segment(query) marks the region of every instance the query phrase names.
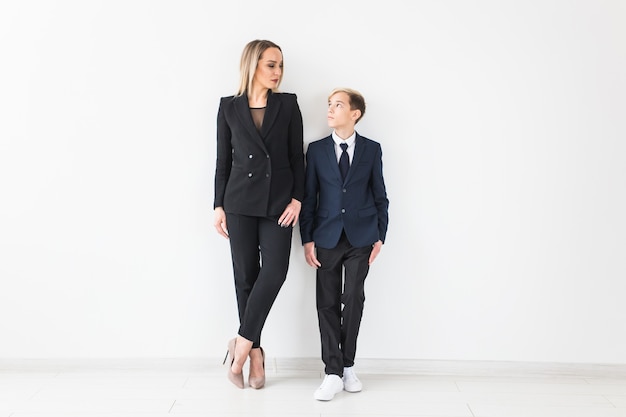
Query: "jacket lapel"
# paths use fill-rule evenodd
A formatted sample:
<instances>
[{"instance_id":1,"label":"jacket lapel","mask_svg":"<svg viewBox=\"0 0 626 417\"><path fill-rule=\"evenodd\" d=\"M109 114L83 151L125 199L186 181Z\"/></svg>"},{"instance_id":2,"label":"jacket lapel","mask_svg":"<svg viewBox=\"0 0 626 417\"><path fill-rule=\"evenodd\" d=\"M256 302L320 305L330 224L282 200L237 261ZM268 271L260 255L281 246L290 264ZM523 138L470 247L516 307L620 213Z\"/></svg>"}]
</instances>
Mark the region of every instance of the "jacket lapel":
<instances>
[{"instance_id":1,"label":"jacket lapel","mask_svg":"<svg viewBox=\"0 0 626 417\"><path fill-rule=\"evenodd\" d=\"M263 122L261 130L261 137L265 138L276 120L280 110L281 103L277 96L273 94L271 90L268 90L268 94L266 108Z\"/></svg>"},{"instance_id":2,"label":"jacket lapel","mask_svg":"<svg viewBox=\"0 0 626 417\"><path fill-rule=\"evenodd\" d=\"M365 147L366 145L364 141L361 136L357 133L355 139L355 147L352 161L350 167L359 163L361 158L364 153ZM350 175L350 169L348 172L348 178Z\"/></svg>"},{"instance_id":3,"label":"jacket lapel","mask_svg":"<svg viewBox=\"0 0 626 417\"><path fill-rule=\"evenodd\" d=\"M350 164L350 168L346 176L345 182L347 183L351 178L353 170L353 166L357 166L365 151L366 143L358 133L356 133L355 140L355 147L352 160Z\"/></svg>"},{"instance_id":4,"label":"jacket lapel","mask_svg":"<svg viewBox=\"0 0 626 417\"><path fill-rule=\"evenodd\" d=\"M326 138L324 145L324 152L328 161L329 166L331 167L330 170L340 183L342 182L341 175L339 169L335 151L335 146L334 141L331 135Z\"/></svg>"},{"instance_id":5,"label":"jacket lapel","mask_svg":"<svg viewBox=\"0 0 626 417\"><path fill-rule=\"evenodd\" d=\"M247 94L244 94L235 98L235 109L238 117L241 123L245 130L249 132L251 137L256 141L265 149L265 144L264 144L261 136L255 126L252 117L249 107ZM265 126L265 120L264 123Z\"/></svg>"},{"instance_id":6,"label":"jacket lapel","mask_svg":"<svg viewBox=\"0 0 626 417\"><path fill-rule=\"evenodd\" d=\"M331 170L340 182L342 182L335 151L335 145L331 134L326 140L325 147L325 151ZM362 157L365 151L366 144L361 136L356 132L354 153L345 181L346 184L350 179L353 171L352 167L357 165Z\"/></svg>"}]
</instances>

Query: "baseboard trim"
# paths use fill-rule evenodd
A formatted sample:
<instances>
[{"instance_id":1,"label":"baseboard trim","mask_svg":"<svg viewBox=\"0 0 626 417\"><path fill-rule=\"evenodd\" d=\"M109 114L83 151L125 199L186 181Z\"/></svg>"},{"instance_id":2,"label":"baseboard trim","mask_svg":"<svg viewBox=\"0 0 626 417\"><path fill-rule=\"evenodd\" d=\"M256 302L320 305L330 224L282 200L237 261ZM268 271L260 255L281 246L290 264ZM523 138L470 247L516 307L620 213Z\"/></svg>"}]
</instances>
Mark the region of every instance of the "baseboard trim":
<instances>
[{"instance_id":1,"label":"baseboard trim","mask_svg":"<svg viewBox=\"0 0 626 417\"><path fill-rule=\"evenodd\" d=\"M451 375L464 376L484 376L489 377L500 376L565 377L569 376L582 377L612 377L621 378L626 377L626 364L610 364L499 361L435 360L397 359L378 359L358 358L356 365L360 373L379 374L447 376ZM222 368L222 358L78 358L28 359L0 358L0 372L64 372L94 370L116 370L190 372L202 372ZM292 371L323 372L323 364L319 358L274 358L268 357L266 365L269 371Z\"/></svg>"}]
</instances>

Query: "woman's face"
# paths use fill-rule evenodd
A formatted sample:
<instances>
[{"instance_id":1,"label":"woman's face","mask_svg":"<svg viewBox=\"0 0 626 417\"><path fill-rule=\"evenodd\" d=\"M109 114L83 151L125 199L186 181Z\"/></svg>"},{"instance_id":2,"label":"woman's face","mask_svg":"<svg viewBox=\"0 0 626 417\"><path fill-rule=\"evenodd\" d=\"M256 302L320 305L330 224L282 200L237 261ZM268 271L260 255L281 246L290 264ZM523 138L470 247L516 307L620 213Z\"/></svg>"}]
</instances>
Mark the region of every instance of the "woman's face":
<instances>
[{"instance_id":1,"label":"woman's face","mask_svg":"<svg viewBox=\"0 0 626 417\"><path fill-rule=\"evenodd\" d=\"M271 89L277 88L280 83L282 76L283 63L281 51L277 48L267 48L262 54L258 62L254 77L254 81L264 88Z\"/></svg>"}]
</instances>

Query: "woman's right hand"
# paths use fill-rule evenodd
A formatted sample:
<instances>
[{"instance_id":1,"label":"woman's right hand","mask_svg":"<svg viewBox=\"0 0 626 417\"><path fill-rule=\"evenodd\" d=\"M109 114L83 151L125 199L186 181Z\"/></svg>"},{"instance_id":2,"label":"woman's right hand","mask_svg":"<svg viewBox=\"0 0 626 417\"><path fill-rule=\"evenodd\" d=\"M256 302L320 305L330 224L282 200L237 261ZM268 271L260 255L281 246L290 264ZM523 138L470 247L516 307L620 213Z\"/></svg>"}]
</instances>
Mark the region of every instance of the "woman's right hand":
<instances>
[{"instance_id":1,"label":"woman's right hand","mask_svg":"<svg viewBox=\"0 0 626 417\"><path fill-rule=\"evenodd\" d=\"M226 216L223 207L216 207L214 210L214 226L220 235L227 239L229 238L226 220Z\"/></svg>"}]
</instances>

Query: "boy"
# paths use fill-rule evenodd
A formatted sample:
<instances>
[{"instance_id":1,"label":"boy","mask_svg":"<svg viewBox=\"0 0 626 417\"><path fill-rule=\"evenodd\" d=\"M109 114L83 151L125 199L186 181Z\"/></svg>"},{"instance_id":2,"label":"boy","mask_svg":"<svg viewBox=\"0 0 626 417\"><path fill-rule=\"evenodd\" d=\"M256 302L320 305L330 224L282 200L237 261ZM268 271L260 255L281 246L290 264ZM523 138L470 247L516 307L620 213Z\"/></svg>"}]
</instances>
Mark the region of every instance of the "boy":
<instances>
[{"instance_id":1,"label":"boy","mask_svg":"<svg viewBox=\"0 0 626 417\"><path fill-rule=\"evenodd\" d=\"M325 379L313 395L316 400L327 401L343 390L350 392L361 392L362 385L353 369L357 340L364 304L364 282L370 266L380 251L385 239L388 223L388 202L382 169L382 150L379 143L362 136L355 131L355 126L365 113L365 100L359 92L348 88L340 88L332 91L328 99L327 123L333 130L332 134L309 144L306 157L305 192L300 220L301 236L307 263L316 269L316 302L321 340L322 359L325 365Z\"/></svg>"}]
</instances>

